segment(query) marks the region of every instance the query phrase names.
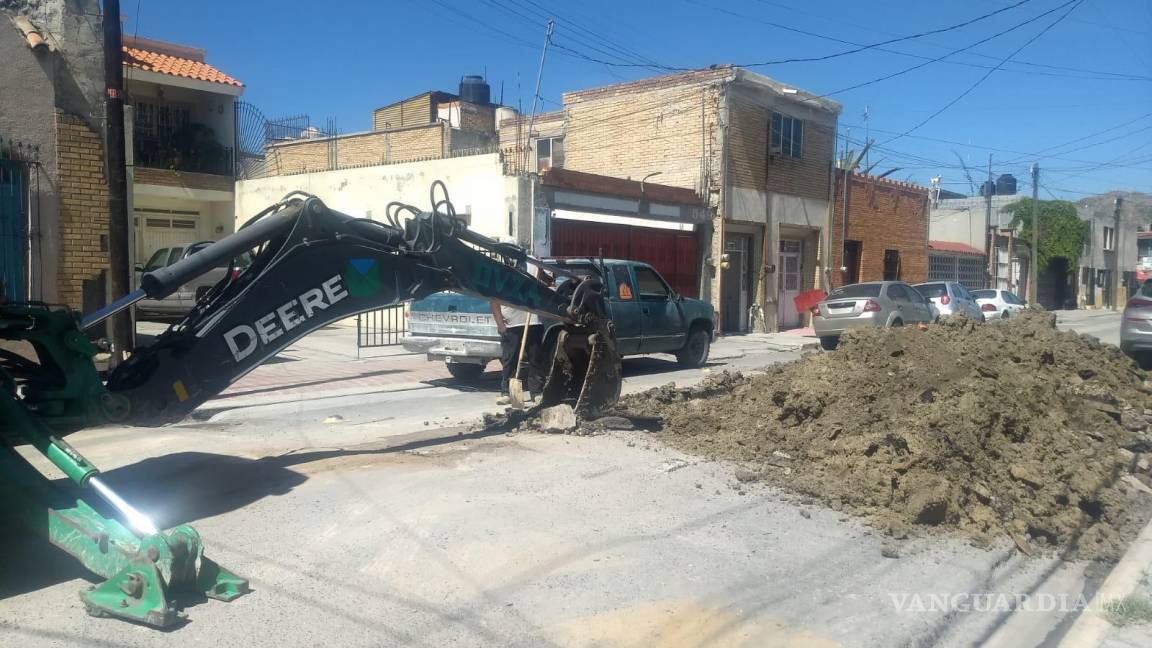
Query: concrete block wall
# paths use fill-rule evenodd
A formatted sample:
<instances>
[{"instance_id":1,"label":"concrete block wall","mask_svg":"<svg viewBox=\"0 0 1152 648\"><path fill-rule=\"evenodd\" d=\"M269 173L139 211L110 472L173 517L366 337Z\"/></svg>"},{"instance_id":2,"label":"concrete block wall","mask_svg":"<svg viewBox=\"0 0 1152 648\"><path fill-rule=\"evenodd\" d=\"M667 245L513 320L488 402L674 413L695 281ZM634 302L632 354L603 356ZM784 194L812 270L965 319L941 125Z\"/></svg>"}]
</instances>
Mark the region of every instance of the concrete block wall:
<instances>
[{"instance_id":1,"label":"concrete block wall","mask_svg":"<svg viewBox=\"0 0 1152 648\"><path fill-rule=\"evenodd\" d=\"M730 94L729 176L734 187L758 189L811 199L827 200L831 166L835 152L836 116L809 108L798 102L783 100L764 90L738 81ZM780 154L770 154L768 147L773 111L803 120L803 134L802 155L798 158Z\"/></svg>"},{"instance_id":2,"label":"concrete block wall","mask_svg":"<svg viewBox=\"0 0 1152 648\"><path fill-rule=\"evenodd\" d=\"M267 175L275 175L313 171L325 171L333 167L340 168L440 157L445 156L451 149L451 130L446 124L437 122L421 126L363 133L336 137L335 146L335 166L330 158L332 147L331 138L295 141L269 146L267 153Z\"/></svg>"},{"instance_id":3,"label":"concrete block wall","mask_svg":"<svg viewBox=\"0 0 1152 648\"><path fill-rule=\"evenodd\" d=\"M704 191L709 183L705 178L719 173L720 101L724 83L733 73L727 68L674 75L564 94L567 123L565 134L565 167L575 170L638 180L653 172L661 172L654 182Z\"/></svg>"},{"instance_id":4,"label":"concrete block wall","mask_svg":"<svg viewBox=\"0 0 1152 648\"><path fill-rule=\"evenodd\" d=\"M60 251L57 274L58 300L73 308L83 309L84 280L102 280L104 270L109 266L106 244L102 244L101 236L108 233L108 189L104 172L102 139L82 118L58 111L57 116L57 144L60 210Z\"/></svg>"},{"instance_id":5,"label":"concrete block wall","mask_svg":"<svg viewBox=\"0 0 1152 648\"><path fill-rule=\"evenodd\" d=\"M864 175L850 174L848 184L848 203L847 240L861 241L860 281L878 281L884 278L884 250L898 250L900 254L900 279L912 283L927 281L928 259L928 189L912 184ZM833 286L843 285L844 281L839 269L843 264L843 172L837 170L832 239L832 263L831 282Z\"/></svg>"}]
</instances>

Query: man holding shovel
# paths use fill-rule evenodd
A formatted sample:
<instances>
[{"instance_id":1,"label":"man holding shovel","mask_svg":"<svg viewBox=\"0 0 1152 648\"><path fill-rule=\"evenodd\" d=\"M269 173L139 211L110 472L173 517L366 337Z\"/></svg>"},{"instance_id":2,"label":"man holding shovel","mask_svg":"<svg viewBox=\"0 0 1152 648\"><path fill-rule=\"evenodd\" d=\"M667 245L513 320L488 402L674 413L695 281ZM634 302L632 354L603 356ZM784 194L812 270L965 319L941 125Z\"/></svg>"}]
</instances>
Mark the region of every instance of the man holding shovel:
<instances>
[{"instance_id":1,"label":"man holding shovel","mask_svg":"<svg viewBox=\"0 0 1152 648\"><path fill-rule=\"evenodd\" d=\"M501 394L497 401L498 406L510 404L509 389L510 380L516 375L516 369L519 362L525 362L534 357L542 339L543 327L535 316L527 327L529 314L511 307L492 303L492 312L500 335L502 372L501 381ZM520 357L522 340L525 333L528 339L522 342L525 347L524 358Z\"/></svg>"}]
</instances>

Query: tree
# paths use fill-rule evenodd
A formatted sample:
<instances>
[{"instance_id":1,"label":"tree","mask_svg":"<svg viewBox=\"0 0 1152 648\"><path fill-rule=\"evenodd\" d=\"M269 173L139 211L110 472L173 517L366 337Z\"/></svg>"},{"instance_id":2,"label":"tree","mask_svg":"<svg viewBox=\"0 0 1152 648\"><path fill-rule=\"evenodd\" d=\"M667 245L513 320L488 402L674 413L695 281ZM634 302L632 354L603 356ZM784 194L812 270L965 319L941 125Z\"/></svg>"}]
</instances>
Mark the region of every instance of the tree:
<instances>
[{"instance_id":1,"label":"tree","mask_svg":"<svg viewBox=\"0 0 1152 648\"><path fill-rule=\"evenodd\" d=\"M1089 224L1078 217L1075 205L1071 202L1059 200L1039 200L1038 205L1040 228L1038 262L1040 271L1046 271L1050 260L1061 257L1066 259L1069 272L1075 271L1089 232ZM1033 202L1032 198L1023 198L1004 207L1004 211L1012 215L1012 219L1008 226L1018 228L1018 238L1028 241L1032 240L1032 224Z\"/></svg>"}]
</instances>

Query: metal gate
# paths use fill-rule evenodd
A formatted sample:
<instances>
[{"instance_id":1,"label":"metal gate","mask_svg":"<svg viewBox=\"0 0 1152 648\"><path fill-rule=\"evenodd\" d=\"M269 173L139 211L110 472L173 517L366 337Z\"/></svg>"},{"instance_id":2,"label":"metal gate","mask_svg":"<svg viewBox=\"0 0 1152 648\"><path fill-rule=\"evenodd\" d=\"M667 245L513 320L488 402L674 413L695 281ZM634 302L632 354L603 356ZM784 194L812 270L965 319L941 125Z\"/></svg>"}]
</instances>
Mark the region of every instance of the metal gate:
<instances>
[{"instance_id":1,"label":"metal gate","mask_svg":"<svg viewBox=\"0 0 1152 648\"><path fill-rule=\"evenodd\" d=\"M24 196L25 166L20 162L0 158L0 288L3 298L12 301L23 301L25 297L24 243L25 239Z\"/></svg>"},{"instance_id":2,"label":"metal gate","mask_svg":"<svg viewBox=\"0 0 1152 648\"><path fill-rule=\"evenodd\" d=\"M400 344L401 339L408 331L407 304L397 305L370 311L357 315L357 344L358 348L382 347Z\"/></svg>"}]
</instances>

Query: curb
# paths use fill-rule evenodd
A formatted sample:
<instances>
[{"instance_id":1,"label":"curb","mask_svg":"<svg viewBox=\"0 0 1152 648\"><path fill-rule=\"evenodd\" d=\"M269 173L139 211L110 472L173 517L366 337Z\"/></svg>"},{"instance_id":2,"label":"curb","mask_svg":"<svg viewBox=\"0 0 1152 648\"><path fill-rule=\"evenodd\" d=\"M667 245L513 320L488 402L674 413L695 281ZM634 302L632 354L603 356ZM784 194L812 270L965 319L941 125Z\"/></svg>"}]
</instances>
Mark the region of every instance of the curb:
<instances>
[{"instance_id":1,"label":"curb","mask_svg":"<svg viewBox=\"0 0 1152 648\"><path fill-rule=\"evenodd\" d=\"M1112 600L1118 600L1130 594L1135 590L1141 579L1145 568L1152 564L1152 521L1150 521L1130 546L1124 555L1108 575L1094 595L1088 607L1084 609L1060 642L1058 648L1082 648L1099 646L1113 626L1102 615L1102 607L1105 602Z\"/></svg>"}]
</instances>

